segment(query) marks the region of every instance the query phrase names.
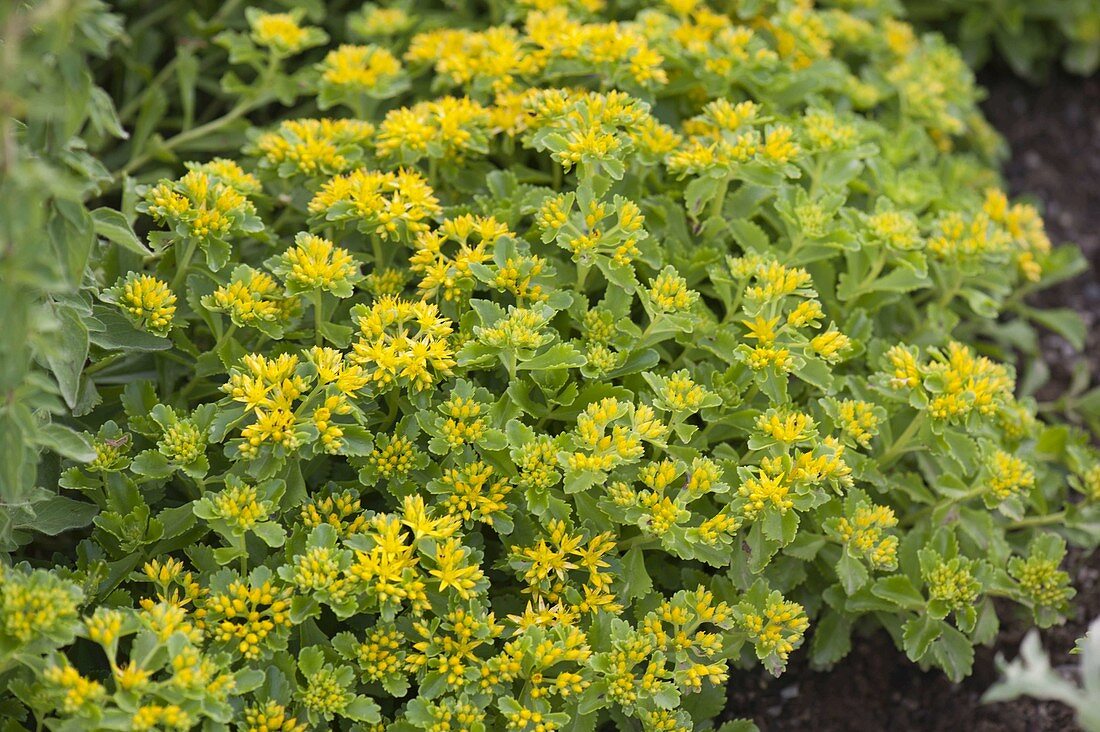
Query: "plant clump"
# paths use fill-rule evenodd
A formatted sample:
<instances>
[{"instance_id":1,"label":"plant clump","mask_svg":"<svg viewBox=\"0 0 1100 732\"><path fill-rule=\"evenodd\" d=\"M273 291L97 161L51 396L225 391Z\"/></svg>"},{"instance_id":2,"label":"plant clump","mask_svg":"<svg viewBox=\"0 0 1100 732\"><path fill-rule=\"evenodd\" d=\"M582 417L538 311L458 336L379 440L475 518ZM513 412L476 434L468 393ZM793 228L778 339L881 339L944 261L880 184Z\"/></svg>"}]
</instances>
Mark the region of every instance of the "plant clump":
<instances>
[{"instance_id":1,"label":"plant clump","mask_svg":"<svg viewBox=\"0 0 1100 732\"><path fill-rule=\"evenodd\" d=\"M490 20L369 5L346 19L253 7L216 38L232 65L221 85L241 103L203 126L212 135L252 113L257 124L234 143L158 179L137 156L123 172L122 213L107 217L81 278L62 299L89 337L45 445L61 444L56 498L87 507L69 558L44 561L28 526L2 534L16 561L0 568L0 673L18 701L2 711L56 729L515 729L705 729L722 711L730 668L760 664L778 676L797 653L825 669L848 653L854 631L883 627L913 662L960 680L971 672L975 646L992 643L1006 614L1027 614L1039 627L1061 622L1075 592L1060 565L1069 543L1092 548L1100 538L1100 458L1083 432L1043 418L1015 359L1034 339L1030 321L1075 336L1074 320L1025 305L1025 296L1077 272L1077 251L1051 245L1035 207L1006 198L993 167L999 142L978 111L972 76L953 48L895 18L888 3L742 2L725 9L695 0L492 3ZM300 96L305 100L275 120L254 110Z\"/></svg>"}]
</instances>

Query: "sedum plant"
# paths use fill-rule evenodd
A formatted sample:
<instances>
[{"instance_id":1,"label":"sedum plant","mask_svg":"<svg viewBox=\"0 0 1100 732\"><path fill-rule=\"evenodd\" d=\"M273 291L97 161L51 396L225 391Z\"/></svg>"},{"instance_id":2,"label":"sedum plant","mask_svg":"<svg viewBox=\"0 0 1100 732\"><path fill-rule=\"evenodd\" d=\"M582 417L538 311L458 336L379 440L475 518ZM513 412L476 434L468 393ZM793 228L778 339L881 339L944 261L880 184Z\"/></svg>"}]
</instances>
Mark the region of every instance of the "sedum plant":
<instances>
[{"instance_id":1,"label":"sedum plant","mask_svg":"<svg viewBox=\"0 0 1100 732\"><path fill-rule=\"evenodd\" d=\"M955 50L874 6L744 1L727 10L688 0L663 3L492 3L487 19L457 10L368 5L321 28L317 7L218 10L228 28L212 39L229 63L218 94L239 101L129 157L102 190L121 190L121 210L68 298L93 339L71 378L78 393L99 394L66 421L83 450L64 451L55 494L85 511L68 545L31 542L0 573L0 672L14 696L2 710L12 721L57 729L542 729L707 729L722 710L729 668L759 664L778 675L798 652L826 668L848 653L852 632L883 627L914 662L959 679L970 673L975 645L992 643L1004 614L1027 614L1040 627L1060 622L1075 592L1060 565L1069 543L1093 548L1100 533L1100 458L1080 431L1039 420L1033 378L1018 384L1014 355L1034 352L1033 322L1079 339L1082 326L1065 312L1032 309L1025 296L1080 271L1079 254L1050 244L1035 208L1006 199L992 166L999 142L977 111L972 77ZM215 148L160 178L155 172L201 139Z\"/></svg>"}]
</instances>

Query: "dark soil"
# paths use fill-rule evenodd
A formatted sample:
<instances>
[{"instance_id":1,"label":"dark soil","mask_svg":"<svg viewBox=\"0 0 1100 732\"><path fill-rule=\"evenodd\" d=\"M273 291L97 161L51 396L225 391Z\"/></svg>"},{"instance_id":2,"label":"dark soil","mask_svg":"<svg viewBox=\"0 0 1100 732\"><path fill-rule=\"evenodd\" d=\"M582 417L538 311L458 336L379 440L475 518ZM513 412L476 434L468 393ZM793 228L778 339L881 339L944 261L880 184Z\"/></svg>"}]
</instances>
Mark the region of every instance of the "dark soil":
<instances>
[{"instance_id":1,"label":"dark soil","mask_svg":"<svg viewBox=\"0 0 1100 732\"><path fill-rule=\"evenodd\" d=\"M752 718L763 732L786 730L824 732L900 731L1035 732L1076 729L1071 711L1056 703L1025 699L983 706L981 696L998 677L996 654L1014 658L1028 623L1024 618L1007 619L995 649L978 648L973 675L961 684L952 684L938 671L923 672L903 656L883 630L854 640L852 652L828 673L814 672L800 653L783 676L775 680L760 669L732 675L726 718ZM1067 386L1073 362L1085 358L1096 381L1100 372L1100 253L1100 78L1053 77L1042 87L1031 86L1002 70L992 70L981 80L990 93L984 111L1010 144L1012 154L1004 172L1011 194L1032 199L1042 207L1052 241L1078 243L1091 265L1090 271L1036 297L1036 305L1076 308L1088 322L1089 334L1083 356L1052 333L1042 336L1042 347L1053 376L1047 390L1052 396ZM1093 618L1100 616L1100 552L1088 557L1076 552L1069 557L1066 567L1079 594L1075 601L1076 613L1065 625L1043 631L1042 638L1057 668L1069 670L1077 665L1068 652Z\"/></svg>"}]
</instances>

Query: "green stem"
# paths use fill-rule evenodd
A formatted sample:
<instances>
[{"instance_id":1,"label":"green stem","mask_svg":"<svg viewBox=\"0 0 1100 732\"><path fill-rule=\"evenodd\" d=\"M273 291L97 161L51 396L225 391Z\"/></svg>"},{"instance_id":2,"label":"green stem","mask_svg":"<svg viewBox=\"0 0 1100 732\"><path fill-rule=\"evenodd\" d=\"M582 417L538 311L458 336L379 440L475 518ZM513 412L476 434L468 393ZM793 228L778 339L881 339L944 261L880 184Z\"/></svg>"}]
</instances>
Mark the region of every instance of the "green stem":
<instances>
[{"instance_id":1,"label":"green stem","mask_svg":"<svg viewBox=\"0 0 1100 732\"><path fill-rule=\"evenodd\" d=\"M82 371L85 376L93 374L106 368L125 356L125 353L115 353L107 356L95 363L90 365Z\"/></svg>"},{"instance_id":2,"label":"green stem","mask_svg":"<svg viewBox=\"0 0 1100 732\"><path fill-rule=\"evenodd\" d=\"M709 215L712 218L717 217L721 218L723 211L724 203L730 182L730 178L725 178L721 183L717 193L711 203Z\"/></svg>"},{"instance_id":3,"label":"green stem","mask_svg":"<svg viewBox=\"0 0 1100 732\"><path fill-rule=\"evenodd\" d=\"M319 290L315 290L310 297L313 305L314 315L315 339L315 343L318 347L323 345L323 338L322 331L324 323L323 302L323 293Z\"/></svg>"},{"instance_id":4,"label":"green stem","mask_svg":"<svg viewBox=\"0 0 1100 732\"><path fill-rule=\"evenodd\" d=\"M577 292L583 294L585 290L585 285L590 269L590 264L585 262L578 262L577 267L577 276L575 288Z\"/></svg>"},{"instance_id":5,"label":"green stem","mask_svg":"<svg viewBox=\"0 0 1100 732\"><path fill-rule=\"evenodd\" d=\"M375 272L381 272L384 268L384 252L380 237L374 233L371 237L372 255L373 253Z\"/></svg>"},{"instance_id":6,"label":"green stem","mask_svg":"<svg viewBox=\"0 0 1100 732\"><path fill-rule=\"evenodd\" d=\"M198 240L194 238L188 238L182 258L177 260L177 271L171 283L171 289L178 292L185 279L186 274L198 246Z\"/></svg>"},{"instance_id":7,"label":"green stem","mask_svg":"<svg viewBox=\"0 0 1100 732\"><path fill-rule=\"evenodd\" d=\"M1032 527L1043 526L1063 522L1066 516L1066 511L1063 510L1055 513L1038 516L1025 517L1012 523L1009 527L1011 529L1020 529Z\"/></svg>"},{"instance_id":8,"label":"green stem","mask_svg":"<svg viewBox=\"0 0 1100 732\"><path fill-rule=\"evenodd\" d=\"M164 141L160 148L165 150L173 150L190 142L204 138L213 134L253 109L267 101L266 94L251 102L241 101L223 116L201 125L182 132ZM133 158L122 168L114 174L113 179L116 184L124 177L142 166L152 158L152 152L145 152Z\"/></svg>"},{"instance_id":9,"label":"green stem","mask_svg":"<svg viewBox=\"0 0 1100 732\"><path fill-rule=\"evenodd\" d=\"M908 445L918 432L925 422L926 417L926 413L922 411L913 418L906 429L877 460L880 471L886 468L903 455Z\"/></svg>"}]
</instances>

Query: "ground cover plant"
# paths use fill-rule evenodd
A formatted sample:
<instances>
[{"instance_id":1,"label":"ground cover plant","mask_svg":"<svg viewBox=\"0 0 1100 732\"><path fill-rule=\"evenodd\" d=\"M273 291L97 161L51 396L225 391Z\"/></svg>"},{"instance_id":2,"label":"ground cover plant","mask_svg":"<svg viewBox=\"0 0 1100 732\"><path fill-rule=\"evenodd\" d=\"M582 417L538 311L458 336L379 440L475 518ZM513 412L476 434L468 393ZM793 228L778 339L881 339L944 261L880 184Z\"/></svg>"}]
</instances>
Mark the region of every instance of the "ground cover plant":
<instances>
[{"instance_id":1,"label":"ground cover plant","mask_svg":"<svg viewBox=\"0 0 1100 732\"><path fill-rule=\"evenodd\" d=\"M184 22L203 43L159 43L148 92L132 81L141 50L111 51L158 22L112 15L98 3L44 3L6 10L5 99L24 100L4 125L5 351L3 542L12 559L0 573L0 662L10 723L60 729L483 729L704 729L722 712L728 666L759 663L778 675L795 652L825 669L847 653L853 631L882 626L914 662L962 679L1005 615L1028 614L1039 627L1059 622L1074 593L1059 565L1069 543L1092 548L1098 539L1100 462L1085 433L1036 417L1033 322L1079 341L1082 327L1068 312L1033 309L1024 297L1080 271L1075 249L1051 247L1036 209L1004 197L994 167L999 141L977 111L972 77L957 52L936 36L920 37L886 5L743 2L722 10L700 3L587 2L431 7L222 6ZM81 80L87 105L31 104L72 85Z\"/></svg>"}]
</instances>

